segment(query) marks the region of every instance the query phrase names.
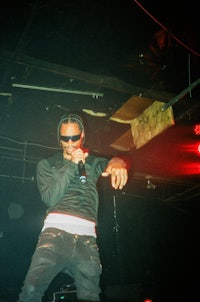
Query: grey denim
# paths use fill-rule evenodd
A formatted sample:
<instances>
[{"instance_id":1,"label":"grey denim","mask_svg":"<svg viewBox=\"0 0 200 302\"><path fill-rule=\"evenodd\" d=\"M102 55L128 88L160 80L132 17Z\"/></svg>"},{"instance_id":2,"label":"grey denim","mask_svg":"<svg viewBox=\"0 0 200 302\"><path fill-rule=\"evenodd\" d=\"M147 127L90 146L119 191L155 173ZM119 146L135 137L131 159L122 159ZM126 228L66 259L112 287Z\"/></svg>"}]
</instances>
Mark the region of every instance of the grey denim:
<instances>
[{"instance_id":1,"label":"grey denim","mask_svg":"<svg viewBox=\"0 0 200 302\"><path fill-rule=\"evenodd\" d=\"M82 235L74 235L58 229L52 228L47 228L40 234L36 248L32 258L31 263L24 282L19 298L17 302L41 302L45 292L53 279L60 272L64 272L73 278L75 282L77 298L81 300L96 301L100 301L99 297L101 290L99 285L102 268L99 255L99 252L95 237Z\"/></svg>"}]
</instances>

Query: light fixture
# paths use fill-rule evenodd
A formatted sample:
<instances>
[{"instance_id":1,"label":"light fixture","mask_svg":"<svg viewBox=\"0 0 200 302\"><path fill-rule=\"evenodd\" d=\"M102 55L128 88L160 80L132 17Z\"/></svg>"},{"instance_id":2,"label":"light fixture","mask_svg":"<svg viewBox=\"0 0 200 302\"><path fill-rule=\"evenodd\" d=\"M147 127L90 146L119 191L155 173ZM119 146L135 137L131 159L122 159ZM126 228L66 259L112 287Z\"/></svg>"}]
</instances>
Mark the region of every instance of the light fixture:
<instances>
[{"instance_id":1,"label":"light fixture","mask_svg":"<svg viewBox=\"0 0 200 302\"><path fill-rule=\"evenodd\" d=\"M145 178L147 179L147 182L145 188L149 190L154 190L156 188L156 184L153 184L151 180L152 178L152 176L151 175L147 175Z\"/></svg>"},{"instance_id":2,"label":"light fixture","mask_svg":"<svg viewBox=\"0 0 200 302\"><path fill-rule=\"evenodd\" d=\"M195 124L193 127L193 131L195 135L200 135L200 124Z\"/></svg>"}]
</instances>

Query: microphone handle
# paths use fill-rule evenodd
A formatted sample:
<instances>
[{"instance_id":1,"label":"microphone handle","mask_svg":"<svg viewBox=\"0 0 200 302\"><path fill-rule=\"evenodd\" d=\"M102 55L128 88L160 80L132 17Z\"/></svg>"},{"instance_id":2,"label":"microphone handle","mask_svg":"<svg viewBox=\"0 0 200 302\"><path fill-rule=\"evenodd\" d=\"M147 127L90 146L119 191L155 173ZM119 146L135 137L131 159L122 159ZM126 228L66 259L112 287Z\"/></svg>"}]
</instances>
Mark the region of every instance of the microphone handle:
<instances>
[{"instance_id":1,"label":"microphone handle","mask_svg":"<svg viewBox=\"0 0 200 302\"><path fill-rule=\"evenodd\" d=\"M87 181L86 172L84 164L82 160L78 162L79 177L81 182L82 183L86 183Z\"/></svg>"}]
</instances>

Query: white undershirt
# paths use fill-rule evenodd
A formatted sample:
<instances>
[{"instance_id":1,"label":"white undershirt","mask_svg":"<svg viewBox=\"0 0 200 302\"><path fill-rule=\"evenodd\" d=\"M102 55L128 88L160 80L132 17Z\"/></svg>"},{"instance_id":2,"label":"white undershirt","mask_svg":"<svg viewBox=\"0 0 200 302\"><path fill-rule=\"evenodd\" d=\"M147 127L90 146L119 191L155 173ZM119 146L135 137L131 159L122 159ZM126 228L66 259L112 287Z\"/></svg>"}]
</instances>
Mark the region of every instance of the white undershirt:
<instances>
[{"instance_id":1,"label":"white undershirt","mask_svg":"<svg viewBox=\"0 0 200 302\"><path fill-rule=\"evenodd\" d=\"M43 226L42 231L47 228L56 228L65 231L69 233L80 235L86 235L96 237L96 235L95 222L94 222L84 219L70 215L59 213L49 213L46 218Z\"/></svg>"}]
</instances>

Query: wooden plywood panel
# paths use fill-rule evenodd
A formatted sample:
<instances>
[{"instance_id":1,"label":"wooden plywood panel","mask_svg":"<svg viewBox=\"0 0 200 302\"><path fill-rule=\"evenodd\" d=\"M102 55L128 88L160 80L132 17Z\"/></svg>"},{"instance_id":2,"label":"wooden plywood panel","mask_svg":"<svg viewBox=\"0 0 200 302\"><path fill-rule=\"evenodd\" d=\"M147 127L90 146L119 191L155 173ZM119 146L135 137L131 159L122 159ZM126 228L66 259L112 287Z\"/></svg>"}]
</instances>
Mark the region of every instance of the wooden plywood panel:
<instances>
[{"instance_id":1,"label":"wooden plywood panel","mask_svg":"<svg viewBox=\"0 0 200 302\"><path fill-rule=\"evenodd\" d=\"M131 123L129 122L138 116L148 107L154 102L154 100L147 98L142 98L144 97L134 95L130 98L129 98L127 102L114 113L109 119L120 123Z\"/></svg>"},{"instance_id":2,"label":"wooden plywood panel","mask_svg":"<svg viewBox=\"0 0 200 302\"><path fill-rule=\"evenodd\" d=\"M147 108L143 113L136 118L131 121L131 128L133 140L136 149L140 148L141 147L148 142L153 138L164 131L165 130L169 127L175 124L174 120L172 107L167 107L169 108L164 111L162 110L164 103L157 101L155 101L152 105Z\"/></svg>"},{"instance_id":3,"label":"wooden plywood panel","mask_svg":"<svg viewBox=\"0 0 200 302\"><path fill-rule=\"evenodd\" d=\"M113 142L110 146L115 149L123 151L128 151L134 148L137 149L141 147L148 142L154 137L162 132L169 127L175 124L174 120L173 111L171 106L164 110L163 111L164 102L157 101L149 99L136 96L132 96L119 110L116 111L110 119L117 122L130 124L130 130L127 131Z\"/></svg>"},{"instance_id":4,"label":"wooden plywood panel","mask_svg":"<svg viewBox=\"0 0 200 302\"><path fill-rule=\"evenodd\" d=\"M124 151L129 151L135 147L134 144L131 128L127 131L113 142L110 146L115 149L117 150Z\"/></svg>"}]
</instances>

